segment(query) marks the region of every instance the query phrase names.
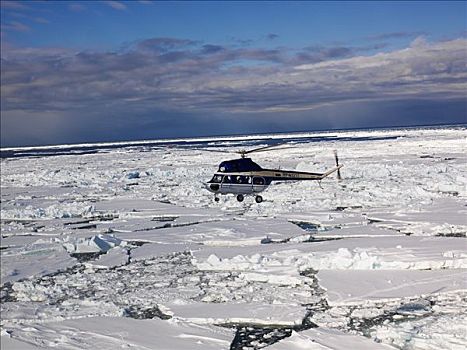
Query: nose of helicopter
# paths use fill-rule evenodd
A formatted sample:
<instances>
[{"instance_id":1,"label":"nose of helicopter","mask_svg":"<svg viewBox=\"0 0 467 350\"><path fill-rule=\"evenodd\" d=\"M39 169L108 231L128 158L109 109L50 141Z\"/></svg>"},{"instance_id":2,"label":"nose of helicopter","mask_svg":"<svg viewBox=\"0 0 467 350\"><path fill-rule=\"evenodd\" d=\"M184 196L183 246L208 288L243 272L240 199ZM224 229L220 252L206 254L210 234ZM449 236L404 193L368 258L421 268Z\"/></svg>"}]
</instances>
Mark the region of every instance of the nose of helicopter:
<instances>
[{"instance_id":1,"label":"nose of helicopter","mask_svg":"<svg viewBox=\"0 0 467 350\"><path fill-rule=\"evenodd\" d=\"M204 185L207 190L214 193L218 192L220 187L219 184L212 183L208 182L205 182Z\"/></svg>"}]
</instances>

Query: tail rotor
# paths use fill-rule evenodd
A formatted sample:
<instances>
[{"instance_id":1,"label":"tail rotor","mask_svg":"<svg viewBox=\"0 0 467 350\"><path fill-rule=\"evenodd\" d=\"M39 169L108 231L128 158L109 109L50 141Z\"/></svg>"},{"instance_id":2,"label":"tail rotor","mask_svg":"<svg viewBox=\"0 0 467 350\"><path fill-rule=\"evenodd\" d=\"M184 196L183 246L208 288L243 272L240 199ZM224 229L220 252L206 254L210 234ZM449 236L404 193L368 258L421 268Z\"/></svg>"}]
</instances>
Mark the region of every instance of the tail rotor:
<instances>
[{"instance_id":1,"label":"tail rotor","mask_svg":"<svg viewBox=\"0 0 467 350\"><path fill-rule=\"evenodd\" d=\"M339 161L338 157L337 152L336 150L333 151L334 155L336 164L336 167L339 167ZM338 168L337 173L337 178L339 181L342 180L341 174L340 172L340 168Z\"/></svg>"}]
</instances>

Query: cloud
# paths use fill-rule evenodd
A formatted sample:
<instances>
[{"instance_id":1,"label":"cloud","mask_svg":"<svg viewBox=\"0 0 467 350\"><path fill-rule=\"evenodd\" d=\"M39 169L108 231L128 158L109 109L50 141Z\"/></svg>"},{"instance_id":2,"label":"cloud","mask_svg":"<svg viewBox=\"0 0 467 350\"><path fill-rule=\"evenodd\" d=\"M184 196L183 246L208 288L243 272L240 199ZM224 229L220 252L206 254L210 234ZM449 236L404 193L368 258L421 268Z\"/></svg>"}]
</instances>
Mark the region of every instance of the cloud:
<instances>
[{"instance_id":1,"label":"cloud","mask_svg":"<svg viewBox=\"0 0 467 350\"><path fill-rule=\"evenodd\" d=\"M86 10L86 7L83 5L79 3L73 3L68 5L69 10L75 12L82 12Z\"/></svg>"},{"instance_id":2,"label":"cloud","mask_svg":"<svg viewBox=\"0 0 467 350\"><path fill-rule=\"evenodd\" d=\"M32 31L35 23L44 24L48 24L51 22L44 17L32 15L32 8L24 3L28 2L4 1L0 1L2 12L2 22L1 27L2 33L2 37L10 32L17 32L24 33ZM18 20L3 20L3 13L8 18L14 18Z\"/></svg>"},{"instance_id":3,"label":"cloud","mask_svg":"<svg viewBox=\"0 0 467 350\"><path fill-rule=\"evenodd\" d=\"M418 31L419 32L397 32L383 33L376 35L367 37L367 39L372 40L379 40L398 39L413 38L419 36L423 36L427 35L427 33Z\"/></svg>"},{"instance_id":4,"label":"cloud","mask_svg":"<svg viewBox=\"0 0 467 350\"><path fill-rule=\"evenodd\" d=\"M309 109L322 104L354 99L385 98L403 97L408 94L412 96L461 96L465 93L466 63L464 52L466 41L462 39L439 43L416 43L406 49L369 56L352 56L353 51L345 47L307 49L311 58L306 60L279 50L251 49L235 49L212 44L196 45L194 41L170 38L153 38L138 43L134 49L120 54L107 52L83 52L76 54L58 50L32 49L8 49L2 67L2 75L4 83L3 106L7 109L17 108L48 109L71 108L76 104L101 101L118 105L124 99L168 109L186 109L190 108L252 112L276 110ZM252 62L265 62L258 66Z\"/></svg>"},{"instance_id":5,"label":"cloud","mask_svg":"<svg viewBox=\"0 0 467 350\"><path fill-rule=\"evenodd\" d=\"M242 47L248 47L265 41L272 41L280 37L279 36L279 35L274 33L270 33L266 35L262 35L255 38L249 38L247 39L234 37L230 37L229 40L234 43Z\"/></svg>"},{"instance_id":6,"label":"cloud","mask_svg":"<svg viewBox=\"0 0 467 350\"><path fill-rule=\"evenodd\" d=\"M5 9L18 10L27 10L31 8L25 4L23 3L25 2L15 1L1 1L0 4L1 7Z\"/></svg>"},{"instance_id":7,"label":"cloud","mask_svg":"<svg viewBox=\"0 0 467 350\"><path fill-rule=\"evenodd\" d=\"M114 1L108 0L110 1L105 1L106 4L112 8L118 10L126 10L127 8L127 6L123 3L118 1Z\"/></svg>"},{"instance_id":8,"label":"cloud","mask_svg":"<svg viewBox=\"0 0 467 350\"><path fill-rule=\"evenodd\" d=\"M50 21L42 17L36 17L35 16L34 21L41 24L49 24L50 22Z\"/></svg>"},{"instance_id":9,"label":"cloud","mask_svg":"<svg viewBox=\"0 0 467 350\"><path fill-rule=\"evenodd\" d=\"M11 22L4 24L2 24L1 29L2 27L2 31L9 31L22 32L26 32L30 31L31 28L28 26L18 21L11 21Z\"/></svg>"},{"instance_id":10,"label":"cloud","mask_svg":"<svg viewBox=\"0 0 467 350\"><path fill-rule=\"evenodd\" d=\"M312 63L319 62L331 59L342 58L351 56L355 54L357 50L355 48L340 46L328 47L316 46L314 47L308 47L299 52L296 56L296 63L298 64L307 62Z\"/></svg>"},{"instance_id":11,"label":"cloud","mask_svg":"<svg viewBox=\"0 0 467 350\"><path fill-rule=\"evenodd\" d=\"M202 50L203 53L207 54L211 54L220 52L225 50L223 46L218 45L206 44L207 45L203 45Z\"/></svg>"},{"instance_id":12,"label":"cloud","mask_svg":"<svg viewBox=\"0 0 467 350\"><path fill-rule=\"evenodd\" d=\"M425 36L419 36L413 40L410 44L410 47L415 48L420 48L427 47L429 44Z\"/></svg>"},{"instance_id":13,"label":"cloud","mask_svg":"<svg viewBox=\"0 0 467 350\"><path fill-rule=\"evenodd\" d=\"M103 118L102 123L109 127L118 113L122 135L129 122L125 125L124 116L135 116L132 122L140 129L144 123L163 123L162 116L182 115L189 119L191 115L251 116L256 121L263 116L278 115L277 124L289 113L302 116L325 110L343 110L351 104L362 106L366 104L381 105L403 101L434 101L443 106L450 101L464 101L467 87L467 59L465 55L467 40L463 38L440 42L431 42L416 38L411 45L403 49L362 56L363 47L307 47L298 52L285 48L267 49L224 46L176 38L151 38L136 42L120 52L98 52L86 51L78 53L60 48L21 48L2 44L2 90L1 99L2 119L21 118L22 113L31 117L35 115L46 123L45 115L61 116L74 126L69 130L85 130L84 123L95 123L94 119ZM9 122L8 128L22 124ZM197 117L200 126L206 123Z\"/></svg>"},{"instance_id":14,"label":"cloud","mask_svg":"<svg viewBox=\"0 0 467 350\"><path fill-rule=\"evenodd\" d=\"M192 40L184 39L173 38L163 37L159 37L153 38L143 40L136 43L137 49L148 50L159 52L167 52L171 50L177 50L186 48L194 45L198 43L198 42Z\"/></svg>"},{"instance_id":15,"label":"cloud","mask_svg":"<svg viewBox=\"0 0 467 350\"><path fill-rule=\"evenodd\" d=\"M270 40L273 40L278 38L279 36L279 35L272 33L269 34L265 37Z\"/></svg>"}]
</instances>

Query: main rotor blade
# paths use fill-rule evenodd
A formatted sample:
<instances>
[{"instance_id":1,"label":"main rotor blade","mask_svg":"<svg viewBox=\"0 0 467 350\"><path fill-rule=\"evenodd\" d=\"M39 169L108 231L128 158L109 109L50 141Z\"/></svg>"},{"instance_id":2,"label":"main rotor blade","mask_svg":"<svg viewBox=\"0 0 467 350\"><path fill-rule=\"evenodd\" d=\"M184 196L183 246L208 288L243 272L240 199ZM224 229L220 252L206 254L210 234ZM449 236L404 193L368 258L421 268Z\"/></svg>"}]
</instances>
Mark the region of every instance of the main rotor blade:
<instances>
[{"instance_id":1,"label":"main rotor blade","mask_svg":"<svg viewBox=\"0 0 467 350\"><path fill-rule=\"evenodd\" d=\"M294 146L286 146L289 144L285 143L281 143L283 144L271 145L262 147L250 150L237 150L237 151L230 149L220 150L211 148L189 147L172 147L175 148L179 148L184 150L188 150L203 151L217 153L235 153L240 154L243 156L250 153L263 152L273 150L277 148L278 149L297 148Z\"/></svg>"},{"instance_id":2,"label":"main rotor blade","mask_svg":"<svg viewBox=\"0 0 467 350\"><path fill-rule=\"evenodd\" d=\"M204 151L218 153L232 153L232 151L226 150L219 150L204 148L187 148L185 149L189 150Z\"/></svg>"}]
</instances>

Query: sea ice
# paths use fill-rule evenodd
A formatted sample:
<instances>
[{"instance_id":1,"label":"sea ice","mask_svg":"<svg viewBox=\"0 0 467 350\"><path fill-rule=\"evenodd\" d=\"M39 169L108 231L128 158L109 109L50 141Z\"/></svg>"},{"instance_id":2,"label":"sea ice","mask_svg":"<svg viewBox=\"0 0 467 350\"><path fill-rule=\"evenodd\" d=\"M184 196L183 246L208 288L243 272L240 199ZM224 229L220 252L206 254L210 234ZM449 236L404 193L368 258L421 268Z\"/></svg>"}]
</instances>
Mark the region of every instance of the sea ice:
<instances>
[{"instance_id":1,"label":"sea ice","mask_svg":"<svg viewBox=\"0 0 467 350\"><path fill-rule=\"evenodd\" d=\"M458 291L462 291L467 289L467 269L445 269L443 270L410 270L406 271L392 270L378 270L374 271L362 270L341 271L335 270L323 270L318 272L317 276L320 284L326 291L328 302L333 305L342 303L346 304L370 302L373 300L385 300L398 299L408 297L423 297L428 295Z\"/></svg>"},{"instance_id":2,"label":"sea ice","mask_svg":"<svg viewBox=\"0 0 467 350\"><path fill-rule=\"evenodd\" d=\"M288 139L298 147L255 154L253 159L265 168L324 171L335 165L332 152L336 148L342 164L342 182L330 177L320 182L279 182L263 192L264 203L258 204L249 196L240 204L233 195L222 196L218 203L202 186L229 155L204 151L189 141L170 148L151 142L99 145L99 153L80 154L78 146L92 152L94 145L45 147L48 152L61 151L61 155L43 156L36 147L16 151L24 156L1 159L1 335L2 349L28 348L101 349L116 347L175 349L233 349L261 347L273 349L346 349L350 348L465 349L465 326L467 250L467 183L466 128L441 128L330 132L199 139L215 149L233 151ZM214 326L221 323L232 328Z\"/></svg>"},{"instance_id":3,"label":"sea ice","mask_svg":"<svg viewBox=\"0 0 467 350\"><path fill-rule=\"evenodd\" d=\"M321 328L314 328L299 333L293 332L291 336L271 346L267 349L274 350L346 350L350 349L367 350L389 350L391 347L379 344L367 339L357 336L348 334L331 329Z\"/></svg>"},{"instance_id":4,"label":"sea ice","mask_svg":"<svg viewBox=\"0 0 467 350\"><path fill-rule=\"evenodd\" d=\"M2 350L4 345L9 349L11 344L19 349L55 348L64 349L91 349L96 350L114 348L154 349L167 350L175 349L179 350L210 349L216 350L229 349L230 342L233 337L232 330L213 326L197 325L175 320L162 321L158 319L148 320L135 320L130 318L108 317L90 317L35 325L34 327L17 327L11 333L11 338L2 335ZM36 343L39 347L29 346L29 343Z\"/></svg>"}]
</instances>

